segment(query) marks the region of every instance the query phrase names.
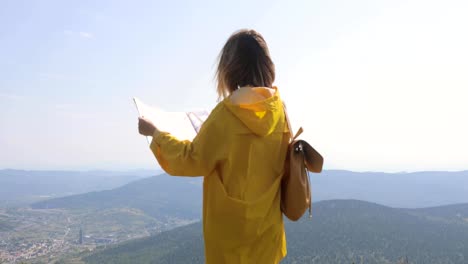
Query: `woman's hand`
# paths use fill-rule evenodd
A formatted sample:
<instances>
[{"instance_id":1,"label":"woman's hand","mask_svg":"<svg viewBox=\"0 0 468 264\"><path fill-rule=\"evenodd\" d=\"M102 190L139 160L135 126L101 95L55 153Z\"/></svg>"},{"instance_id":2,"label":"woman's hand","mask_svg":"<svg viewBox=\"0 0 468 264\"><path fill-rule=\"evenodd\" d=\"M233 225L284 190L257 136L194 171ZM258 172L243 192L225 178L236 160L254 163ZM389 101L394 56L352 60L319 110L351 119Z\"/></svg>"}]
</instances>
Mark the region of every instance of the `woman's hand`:
<instances>
[{"instance_id":1,"label":"woman's hand","mask_svg":"<svg viewBox=\"0 0 468 264\"><path fill-rule=\"evenodd\" d=\"M139 117L138 129L140 134L146 136L153 136L156 131L159 132L159 131L156 127L152 122L148 120L143 117Z\"/></svg>"}]
</instances>

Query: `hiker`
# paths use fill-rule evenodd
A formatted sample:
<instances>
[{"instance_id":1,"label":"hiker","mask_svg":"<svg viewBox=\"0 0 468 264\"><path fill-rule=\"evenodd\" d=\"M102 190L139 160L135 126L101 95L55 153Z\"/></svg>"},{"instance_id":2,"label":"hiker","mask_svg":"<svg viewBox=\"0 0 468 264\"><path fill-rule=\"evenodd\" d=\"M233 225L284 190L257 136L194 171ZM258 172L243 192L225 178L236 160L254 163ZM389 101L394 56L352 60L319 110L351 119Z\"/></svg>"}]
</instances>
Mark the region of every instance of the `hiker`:
<instances>
[{"instance_id":1,"label":"hiker","mask_svg":"<svg viewBox=\"0 0 468 264\"><path fill-rule=\"evenodd\" d=\"M165 131L161 131L145 118L139 118L139 134L153 137L150 147L162 169L171 175L184 176L204 176L203 189L203 223L206 264L248 264L252 263L275 264L286 256L286 241L282 215L280 208L280 194L281 178L289 140L289 133L278 88L272 85L275 79L275 69L265 39L255 30L241 30L232 34L225 44L220 54L216 75L217 79L217 90L220 101L203 124L197 136L191 141L181 141Z\"/></svg>"}]
</instances>

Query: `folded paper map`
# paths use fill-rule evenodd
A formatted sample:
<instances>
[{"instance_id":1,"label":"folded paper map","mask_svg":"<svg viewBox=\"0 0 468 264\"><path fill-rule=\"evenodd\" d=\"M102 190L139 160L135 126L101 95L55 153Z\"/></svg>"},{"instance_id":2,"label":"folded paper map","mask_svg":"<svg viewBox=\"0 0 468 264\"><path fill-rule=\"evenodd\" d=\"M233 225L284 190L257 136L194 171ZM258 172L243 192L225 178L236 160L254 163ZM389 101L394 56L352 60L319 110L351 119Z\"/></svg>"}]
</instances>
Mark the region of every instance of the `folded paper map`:
<instances>
[{"instance_id":1,"label":"folded paper map","mask_svg":"<svg viewBox=\"0 0 468 264\"><path fill-rule=\"evenodd\" d=\"M208 111L203 110L201 111L179 112L169 112L147 105L137 98L133 98L139 115L151 121L160 131L169 132L174 136L181 140L193 140L193 139L199 131L202 124L209 115ZM151 142L151 137L147 137L148 142Z\"/></svg>"}]
</instances>

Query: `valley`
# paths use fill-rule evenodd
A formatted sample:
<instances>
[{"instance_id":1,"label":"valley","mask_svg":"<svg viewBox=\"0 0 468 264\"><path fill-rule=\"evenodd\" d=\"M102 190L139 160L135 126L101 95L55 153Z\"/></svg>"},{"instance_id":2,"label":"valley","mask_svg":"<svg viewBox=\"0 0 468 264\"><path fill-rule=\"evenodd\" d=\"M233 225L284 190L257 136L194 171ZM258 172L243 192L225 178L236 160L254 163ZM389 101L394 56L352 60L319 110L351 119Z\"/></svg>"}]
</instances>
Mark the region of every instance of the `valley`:
<instances>
[{"instance_id":1,"label":"valley","mask_svg":"<svg viewBox=\"0 0 468 264\"><path fill-rule=\"evenodd\" d=\"M92 251L98 248L120 243L129 240L149 236L180 226L191 224L194 220L172 217L163 217L159 219L149 216L140 210L132 208L114 208L102 210L89 210L45 209L17 208L15 209L0 209L0 223L4 228L0 228L0 263L13 263L31 260L48 262L80 253L84 251Z\"/></svg>"}]
</instances>

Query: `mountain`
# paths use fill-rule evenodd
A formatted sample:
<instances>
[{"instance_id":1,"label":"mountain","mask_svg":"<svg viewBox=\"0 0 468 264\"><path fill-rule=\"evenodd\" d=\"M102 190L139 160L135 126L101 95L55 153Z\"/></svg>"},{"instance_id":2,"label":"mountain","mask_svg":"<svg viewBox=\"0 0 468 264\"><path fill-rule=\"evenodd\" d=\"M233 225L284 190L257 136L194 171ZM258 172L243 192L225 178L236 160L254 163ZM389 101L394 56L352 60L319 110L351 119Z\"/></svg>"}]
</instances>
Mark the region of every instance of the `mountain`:
<instances>
[{"instance_id":1,"label":"mountain","mask_svg":"<svg viewBox=\"0 0 468 264\"><path fill-rule=\"evenodd\" d=\"M145 177L156 175L157 171L143 170L138 170L125 172L103 171L36 171L14 170L0 170L0 206L15 206L27 204L36 201L44 199L69 195L116 188L132 181Z\"/></svg>"},{"instance_id":2,"label":"mountain","mask_svg":"<svg viewBox=\"0 0 468 264\"><path fill-rule=\"evenodd\" d=\"M337 199L353 199L369 201L393 207L417 208L460 203L468 203L468 171L454 172L387 173L337 171L325 171L320 174L311 174L313 201ZM140 179L115 189L88 193L53 199L33 204L32 207L37 209L46 208L98 208L131 207L140 209L151 215L162 213L197 218L201 218L201 194L202 186L200 177L171 177L166 174L161 174L160 176ZM74 184L67 182L63 189ZM61 177L58 172L57 178Z\"/></svg>"},{"instance_id":3,"label":"mountain","mask_svg":"<svg viewBox=\"0 0 468 264\"><path fill-rule=\"evenodd\" d=\"M359 172L344 171L338 170L331 170L318 174L311 174L311 178L313 197L314 201L337 199L353 199L370 201L392 207L399 207L416 208L440 206L449 204L468 203L468 171L453 172L435 171L404 173Z\"/></svg>"},{"instance_id":4,"label":"mountain","mask_svg":"<svg viewBox=\"0 0 468 264\"><path fill-rule=\"evenodd\" d=\"M320 217L320 201L328 199L354 199L376 202L392 208L376 206L386 212L392 212L396 222L386 223L386 219L393 219L391 215L376 219L381 222L372 227L373 220L360 219L358 215L345 216L356 221L346 221L340 218L346 208L334 211L338 214L335 227L328 227L327 235L334 234L329 229L347 227L338 238L344 239L343 248L351 251L351 256L375 256L364 263L371 263L376 259L389 259L402 255L404 247L397 247L392 241L409 247L417 252L421 242L405 242L424 236L423 230L417 229L421 226L430 226L437 222L436 230L446 231L439 225L448 225L450 231L457 225L466 226L466 215L460 212L464 205L440 206L444 204L468 203L468 172L379 173L372 172L324 171L323 173L311 175L314 202L318 202L314 211L314 219ZM128 238L158 233L201 218L202 207L202 177L172 177L165 174L156 176L140 179L110 190L98 191L41 201L31 205L33 211L38 214L44 209L53 209L64 208L59 212L69 212L78 217L87 230L101 236L120 235L118 241L123 241L125 236L130 235ZM167 258L177 258L202 247L199 240L190 240L182 242L190 248L173 253L171 244L160 244L160 248L167 248L168 256L163 252L157 263ZM358 245L367 245L371 242L382 249L372 247L363 249L348 247L348 231L363 229L361 223L370 228ZM309 258L302 252L294 253L295 248L305 248L293 240L289 241L291 261ZM333 253L333 248L327 248L313 254L322 254L321 259ZM299 230L297 236L304 237L304 232L294 227L302 224L294 224L289 232ZM176 233L168 233L174 240L175 245L180 242ZM434 208L422 209L392 209L394 208L429 207ZM415 231L404 225L405 221L417 227ZM320 233L321 227L308 231L315 235ZM456 236L453 242L445 243L458 247ZM402 241L391 236L402 233ZM195 255L194 264L203 257ZM315 246L320 249L320 243L311 241ZM352 212L356 212L359 207L354 205ZM422 252L418 258L428 255ZM374 208L370 211L375 213L378 209ZM323 263L334 262L325 259ZM333 215L329 215L329 219L335 219ZM143 230L135 235L135 230ZM369 215L365 209L363 215ZM387 233L381 233L386 230L392 230ZM405 237L406 232L412 235ZM151 237L158 241L159 237ZM395 250L388 254L389 249ZM337 259L344 259L341 255ZM400 226L405 228L399 231ZM120 228L117 232L114 227ZM332 246L332 241L327 241ZM432 248L437 253L437 248Z\"/></svg>"},{"instance_id":5,"label":"mountain","mask_svg":"<svg viewBox=\"0 0 468 264\"><path fill-rule=\"evenodd\" d=\"M101 191L47 200L35 203L30 206L34 209L51 209L55 208L76 209L98 209L121 208L133 208L141 210L150 216L158 218L162 216L169 217L176 217L186 219L199 219L201 215L202 197L202 182L200 177L189 178L183 177L171 177L166 174L162 174L157 176L141 179L112 190Z\"/></svg>"},{"instance_id":6,"label":"mountain","mask_svg":"<svg viewBox=\"0 0 468 264\"><path fill-rule=\"evenodd\" d=\"M313 217L310 221L306 216L298 222L286 222L286 227L288 246L288 255L281 263L364 263L368 264L379 263L396 263L403 257L407 257L410 263L467 263L468 259L468 204L420 209L396 209L372 203L354 200L332 200L315 203L313 207ZM131 241L93 253L82 258L85 263L172 263L204 263L202 229L200 222L145 238Z\"/></svg>"}]
</instances>

